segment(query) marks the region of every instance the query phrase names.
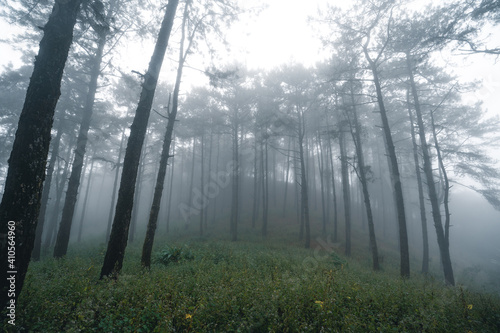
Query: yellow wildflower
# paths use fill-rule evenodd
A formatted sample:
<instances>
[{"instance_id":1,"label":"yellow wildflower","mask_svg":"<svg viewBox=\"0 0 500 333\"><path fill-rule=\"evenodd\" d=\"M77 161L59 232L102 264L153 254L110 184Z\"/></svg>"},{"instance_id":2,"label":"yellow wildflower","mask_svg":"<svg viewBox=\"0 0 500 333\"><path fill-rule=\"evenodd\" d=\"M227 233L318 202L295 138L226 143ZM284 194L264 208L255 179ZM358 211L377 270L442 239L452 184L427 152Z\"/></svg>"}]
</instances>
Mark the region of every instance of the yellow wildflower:
<instances>
[{"instance_id":1,"label":"yellow wildflower","mask_svg":"<svg viewBox=\"0 0 500 333\"><path fill-rule=\"evenodd\" d=\"M473 306L474 305L470 304L466 307L470 310L472 310Z\"/></svg>"},{"instance_id":2,"label":"yellow wildflower","mask_svg":"<svg viewBox=\"0 0 500 333\"><path fill-rule=\"evenodd\" d=\"M323 307L323 303L325 302L321 301L317 300L319 301L315 301L315 304L317 304L322 308Z\"/></svg>"},{"instance_id":3,"label":"yellow wildflower","mask_svg":"<svg viewBox=\"0 0 500 333\"><path fill-rule=\"evenodd\" d=\"M191 319L192 317L192 315L190 314L186 314L185 319Z\"/></svg>"}]
</instances>

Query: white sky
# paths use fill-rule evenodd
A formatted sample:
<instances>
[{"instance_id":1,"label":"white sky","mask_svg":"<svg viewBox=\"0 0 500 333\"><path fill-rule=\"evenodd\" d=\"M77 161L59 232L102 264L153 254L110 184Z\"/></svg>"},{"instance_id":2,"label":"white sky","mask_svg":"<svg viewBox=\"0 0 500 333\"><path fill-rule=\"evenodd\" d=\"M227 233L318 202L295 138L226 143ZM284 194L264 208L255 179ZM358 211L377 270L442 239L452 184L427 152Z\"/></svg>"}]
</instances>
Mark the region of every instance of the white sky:
<instances>
[{"instance_id":1,"label":"white sky","mask_svg":"<svg viewBox=\"0 0 500 333\"><path fill-rule=\"evenodd\" d=\"M268 6L257 18L235 23L227 35L227 39L231 47L230 53L222 55L228 59L234 59L250 68L256 68L269 69L291 61L312 65L317 61L325 58L325 53L311 26L307 22L307 17L316 15L319 8L323 8L326 3L332 3L346 5L350 1L320 0L299 1L295 0L271 0L251 1L239 0L242 7L257 6L264 3ZM500 64L495 63L495 58L491 56L473 55L465 59L457 56L452 57L451 61L456 73L468 81L479 79L484 81L484 87L474 95L467 97L471 101L478 99L484 99L486 108L492 113L500 115ZM135 70L142 71L146 69L153 46L149 45L134 45L128 47L118 61L122 61L125 70ZM20 64L19 60L20 56L13 46L6 44L0 44L0 69L9 62L13 62L15 66ZM189 85L195 85L205 78L195 71L186 69L184 81ZM170 81L175 69L175 64L166 60L162 79ZM11 26L0 19L0 31L4 32L2 38L7 38L14 31ZM208 65L192 56L188 63L201 69ZM419 4L429 2L429 0L417 0Z\"/></svg>"}]
</instances>

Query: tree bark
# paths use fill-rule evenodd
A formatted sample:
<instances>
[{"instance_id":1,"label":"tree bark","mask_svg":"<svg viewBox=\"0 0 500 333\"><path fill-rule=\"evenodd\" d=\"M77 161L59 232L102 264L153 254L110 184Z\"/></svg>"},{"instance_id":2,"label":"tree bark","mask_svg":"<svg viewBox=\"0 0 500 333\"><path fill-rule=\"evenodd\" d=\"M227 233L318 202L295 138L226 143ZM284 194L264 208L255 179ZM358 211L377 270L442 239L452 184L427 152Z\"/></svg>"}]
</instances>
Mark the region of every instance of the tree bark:
<instances>
[{"instance_id":1,"label":"tree bark","mask_svg":"<svg viewBox=\"0 0 500 333\"><path fill-rule=\"evenodd\" d=\"M54 6L50 17L47 23L43 28L44 34L41 41L38 55L36 56L33 73L31 77L9 160L9 167L0 208L0 233L5 241L1 242L0 251L0 312L5 310L4 306L11 301L16 301L22 289L29 263L34 243L49 148L55 107L59 98L61 81L70 46L73 38L73 30L82 0L71 0L69 1L57 1ZM8 249L15 247L15 260L9 262ZM15 292L9 293L11 284L9 280L13 275L15 279Z\"/></svg>"},{"instance_id":2,"label":"tree bark","mask_svg":"<svg viewBox=\"0 0 500 333\"><path fill-rule=\"evenodd\" d=\"M140 99L132 125L125 155L120 187L114 220L106 253L100 275L101 278L105 276L112 276L116 278L121 269L126 248L134 194L137 171L150 113L158 78L172 28L178 3L178 0L169 0L160 30L153 55L150 62L148 70L145 76Z\"/></svg>"}]
</instances>

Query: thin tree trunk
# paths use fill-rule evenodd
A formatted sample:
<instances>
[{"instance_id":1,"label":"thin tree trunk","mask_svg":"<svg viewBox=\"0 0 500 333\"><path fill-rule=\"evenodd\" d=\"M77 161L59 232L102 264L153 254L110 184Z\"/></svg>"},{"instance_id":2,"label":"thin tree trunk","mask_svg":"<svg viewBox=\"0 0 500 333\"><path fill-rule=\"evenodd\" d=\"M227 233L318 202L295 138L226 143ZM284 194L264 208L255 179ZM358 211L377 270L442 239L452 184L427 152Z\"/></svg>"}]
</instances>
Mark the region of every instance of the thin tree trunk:
<instances>
[{"instance_id":1,"label":"thin tree trunk","mask_svg":"<svg viewBox=\"0 0 500 333\"><path fill-rule=\"evenodd\" d=\"M85 193L81 216L79 226L78 234L77 238L77 242L80 242L81 240L83 228L83 224L84 222L88 199L91 186L92 175L94 166L94 160L92 157L92 159L89 172L88 177L87 185ZM89 164L86 160L85 165ZM84 171L86 168L85 166Z\"/></svg>"},{"instance_id":2,"label":"thin tree trunk","mask_svg":"<svg viewBox=\"0 0 500 333\"><path fill-rule=\"evenodd\" d=\"M65 164L61 174L58 174L58 178L56 181L56 201L51 213L51 218L48 220L50 221L43 246L43 250L48 250L52 246L55 236L57 232L57 222L59 218L60 213L60 209L59 209L61 202L63 196L64 190L68 176L70 165L69 161L73 157L71 148L69 148L66 155ZM72 139L69 145L71 147L74 142Z\"/></svg>"},{"instance_id":3,"label":"thin tree trunk","mask_svg":"<svg viewBox=\"0 0 500 333\"><path fill-rule=\"evenodd\" d=\"M350 189L348 169L348 165L346 149L345 135L345 131L342 124L341 126L339 136L339 144L341 156L341 172L342 178L343 200L344 206L345 228L345 255L350 257L351 253L351 208Z\"/></svg>"},{"instance_id":4,"label":"thin tree trunk","mask_svg":"<svg viewBox=\"0 0 500 333\"><path fill-rule=\"evenodd\" d=\"M455 285L449 249L449 243L443 227L434 179L432 171L432 166L428 146L426 141L424 124L414 77L411 63L412 63L411 55L407 52L406 56L407 66L411 89L414 101L421 144L422 154L424 166L424 172L426 176L427 185L429 192L429 198L431 202L432 213L436 230L437 238L441 256L441 261L443 265L444 274L446 283L450 285Z\"/></svg>"},{"instance_id":5,"label":"thin tree trunk","mask_svg":"<svg viewBox=\"0 0 500 333\"><path fill-rule=\"evenodd\" d=\"M251 225L252 223L252 229L254 229L256 224L257 214L257 204L259 199L258 196L258 188L259 184L258 179L258 159L257 138L257 133L255 133L254 136L254 166L253 164L254 170L253 199L252 220Z\"/></svg>"},{"instance_id":6,"label":"thin tree trunk","mask_svg":"<svg viewBox=\"0 0 500 333\"><path fill-rule=\"evenodd\" d=\"M285 179L285 186L284 193L283 208L282 217L285 218L287 199L288 187L289 177L290 165L291 145L291 141L293 141L289 138L288 144L287 155L287 163Z\"/></svg>"},{"instance_id":7,"label":"thin tree trunk","mask_svg":"<svg viewBox=\"0 0 500 333\"><path fill-rule=\"evenodd\" d=\"M233 124L232 133L233 149L232 147L234 168L232 176L232 198L230 224L230 232L232 241L237 241L237 226L238 222L239 186L239 170L238 135L238 123ZM236 107L234 111L235 115L235 121L237 121L237 111Z\"/></svg>"},{"instance_id":8,"label":"thin tree trunk","mask_svg":"<svg viewBox=\"0 0 500 333\"><path fill-rule=\"evenodd\" d=\"M200 161L200 190L202 191L202 195L206 195L203 191L204 185L204 142L205 138L204 133L202 133L200 141L200 148L201 152ZM200 237L203 236L204 223L203 222L204 217L205 213L205 206L202 201L202 203L200 210L200 216L199 229ZM203 201L204 199L201 200Z\"/></svg>"},{"instance_id":9,"label":"thin tree trunk","mask_svg":"<svg viewBox=\"0 0 500 333\"><path fill-rule=\"evenodd\" d=\"M22 289L33 249L48 156L54 112L60 93L60 87L63 71L73 37L73 30L82 0L56 1L47 24L43 27L44 35L41 41L38 55L35 59L34 68L27 91L17 130L9 160L9 167L0 208L0 233L11 237L0 244L0 305L2 312L10 301L16 301ZM15 292L12 298L8 291L12 280L7 280L13 276L15 283ZM15 242L15 262L9 261L9 248L13 247Z\"/></svg>"},{"instance_id":10,"label":"thin tree trunk","mask_svg":"<svg viewBox=\"0 0 500 333\"><path fill-rule=\"evenodd\" d=\"M410 121L411 131L412 144L413 148L413 156L415 167L415 171L417 182L419 202L420 216L422 231L423 250L422 271L423 274L427 274L429 271L429 246L428 237L427 222L425 204L424 194L420 166L418 148L416 137L413 114L412 114L410 106L410 92L408 88L407 93L407 100L409 117Z\"/></svg>"},{"instance_id":11,"label":"thin tree trunk","mask_svg":"<svg viewBox=\"0 0 500 333\"><path fill-rule=\"evenodd\" d=\"M261 180L262 192L263 214L262 229L261 233L264 238L267 237L268 217L269 192L269 185L268 154L268 144L267 139L263 138L261 142L261 165L262 175Z\"/></svg>"},{"instance_id":12,"label":"thin tree trunk","mask_svg":"<svg viewBox=\"0 0 500 333\"><path fill-rule=\"evenodd\" d=\"M366 44L363 49L366 58L369 63L373 77L382 124L389 163L390 174L396 202L399 231L400 255L400 275L405 278L410 278L410 269L409 250L406 220L402 186L396 152L386 111L380 82L378 75L378 71L376 63L371 59L366 46Z\"/></svg>"},{"instance_id":13,"label":"thin tree trunk","mask_svg":"<svg viewBox=\"0 0 500 333\"><path fill-rule=\"evenodd\" d=\"M64 120L61 120L53 145L51 156L47 170L42 195L40 211L38 219L38 223L36 232L35 241L32 253L32 260L36 261L40 260L41 251L42 243L42 237L44 229L45 221L45 217L49 199L53 173L54 171L55 165L59 152L60 143L62 134L63 134Z\"/></svg>"},{"instance_id":14,"label":"thin tree trunk","mask_svg":"<svg viewBox=\"0 0 500 333\"><path fill-rule=\"evenodd\" d=\"M106 42L106 38L109 30L102 28L98 33L97 49L92 61L92 66L88 90L83 111L83 115L76 144L75 155L69 180L60 224L54 251L54 258L60 258L66 255L70 237L73 218L79 190L84 158L85 158L86 148L88 139L87 135L90 127L90 123L93 111L96 93L98 88L97 84L101 69L100 69L103 57L103 53Z\"/></svg>"},{"instance_id":15,"label":"thin tree trunk","mask_svg":"<svg viewBox=\"0 0 500 333\"><path fill-rule=\"evenodd\" d=\"M121 159L123 152L123 144L125 140L125 127L122 132L122 135L120 143L119 152L116 164L115 165L116 170L115 173L112 194L111 203L109 212L108 217L107 229L106 234L106 243L107 241L108 243L110 234L115 203L116 200L117 190L118 181L120 173L121 166L122 164Z\"/></svg>"},{"instance_id":16,"label":"thin tree trunk","mask_svg":"<svg viewBox=\"0 0 500 333\"><path fill-rule=\"evenodd\" d=\"M304 146L305 127L305 123L304 116L299 109L298 118L299 116L298 129L298 134L299 154L301 169L301 200L302 214L304 219L305 239L305 248L310 248L310 228L309 205L308 190L308 186L305 162L304 151L303 144Z\"/></svg>"},{"instance_id":17,"label":"thin tree trunk","mask_svg":"<svg viewBox=\"0 0 500 333\"><path fill-rule=\"evenodd\" d=\"M108 276L112 275L116 278L121 269L126 248L131 215L137 172L144 139L158 78L172 28L178 3L178 0L170 0L167 5L165 15L160 30L153 55L150 62L148 70L145 76L140 99L132 125L125 155L120 187L114 220L106 253L100 275L100 277Z\"/></svg>"},{"instance_id":18,"label":"thin tree trunk","mask_svg":"<svg viewBox=\"0 0 500 333\"><path fill-rule=\"evenodd\" d=\"M378 270L380 269L374 222L370 198L368 188L368 182L366 173L367 171L364 160L363 148L361 138L361 126L359 121L355 104L353 87L351 81L351 96L352 112L351 133L355 146L358 165L357 175L358 175L360 182L362 186L362 190L368 223L369 231L370 246L372 257L373 270Z\"/></svg>"},{"instance_id":19,"label":"thin tree trunk","mask_svg":"<svg viewBox=\"0 0 500 333\"><path fill-rule=\"evenodd\" d=\"M338 208L336 191L335 176L333 158L332 145L330 141L330 136L328 139L328 146L330 158L330 167L332 186L333 202L334 222L333 241L336 242L338 241Z\"/></svg>"},{"instance_id":20,"label":"thin tree trunk","mask_svg":"<svg viewBox=\"0 0 500 333\"><path fill-rule=\"evenodd\" d=\"M326 207L325 202L324 169L324 164L323 153L321 147L321 140L320 135L318 130L317 142L318 156L317 154L319 172L320 174L320 187L321 193L322 215L322 228L323 234L327 235L326 234Z\"/></svg>"},{"instance_id":21,"label":"thin tree trunk","mask_svg":"<svg viewBox=\"0 0 500 333\"><path fill-rule=\"evenodd\" d=\"M171 171L171 174L169 188L169 193L167 205L166 227L166 232L169 233L170 223L171 211L171 207L172 197L174 177L175 160L175 139L172 139L173 146L172 147Z\"/></svg>"}]
</instances>

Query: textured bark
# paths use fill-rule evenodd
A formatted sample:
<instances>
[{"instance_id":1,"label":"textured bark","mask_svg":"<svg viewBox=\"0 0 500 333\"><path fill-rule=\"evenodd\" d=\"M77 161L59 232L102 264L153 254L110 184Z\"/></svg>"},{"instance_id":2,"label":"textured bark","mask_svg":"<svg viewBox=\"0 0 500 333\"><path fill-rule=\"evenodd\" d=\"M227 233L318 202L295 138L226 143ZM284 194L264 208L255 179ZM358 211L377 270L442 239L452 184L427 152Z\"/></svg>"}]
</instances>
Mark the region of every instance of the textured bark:
<instances>
[{"instance_id":1,"label":"textured bark","mask_svg":"<svg viewBox=\"0 0 500 333\"><path fill-rule=\"evenodd\" d=\"M106 253L100 275L101 278L105 276L112 276L116 277L120 271L122 266L127 240L133 203L135 184L139 162L152 104L160 70L167 47L178 3L178 0L170 0L167 5L165 14L148 70L145 76L140 98L134 119L132 124L125 155L123 168L115 215Z\"/></svg>"},{"instance_id":2,"label":"textured bark","mask_svg":"<svg viewBox=\"0 0 500 333\"><path fill-rule=\"evenodd\" d=\"M54 141L50 160L47 168L46 177L44 183L42 195L41 204L36 232L35 241L32 253L32 260L36 261L40 260L41 251L42 243L42 237L44 229L45 221L45 217L48 204L51 186L52 182L52 178L55 167L55 163L57 159L59 152L60 143L63 132L63 121L61 121Z\"/></svg>"},{"instance_id":3,"label":"textured bark","mask_svg":"<svg viewBox=\"0 0 500 333\"><path fill-rule=\"evenodd\" d=\"M49 147L55 107L60 95L60 85L69 50L73 37L73 30L82 0L56 1L47 24L43 27L44 35L40 43L39 53L36 57L33 71L27 91L9 161L9 167L0 208L0 233L4 239L8 233L9 221L14 221L15 227L15 239L7 239L15 241L15 262L11 265L8 261L8 248L14 246L6 241L1 243L0 250L0 311L4 312L4 307L10 299L17 299L22 289L34 243ZM15 275L15 292L12 298L8 296L10 284L7 278L11 275ZM13 271L17 273L7 273Z\"/></svg>"},{"instance_id":4,"label":"textured bark","mask_svg":"<svg viewBox=\"0 0 500 333\"><path fill-rule=\"evenodd\" d=\"M389 162L389 168L391 176L391 180L395 198L397 212L399 232L400 258L400 275L405 278L410 278L410 269L409 250L406 219L403 195L402 185L395 147L393 140L385 106L376 62L372 60L365 45L363 49L366 58L370 66L376 91L377 101L379 108L387 153Z\"/></svg>"},{"instance_id":5,"label":"textured bark","mask_svg":"<svg viewBox=\"0 0 500 333\"><path fill-rule=\"evenodd\" d=\"M455 285L449 249L449 242L443 226L435 183L432 170L432 165L427 142L425 135L425 129L416 86L413 73L411 55L407 52L406 57L408 73L410 81L410 85L413 96L421 145L424 168L432 211L439 249L440 249L441 259L443 266L444 273L446 284ZM440 158L440 168L442 161Z\"/></svg>"},{"instance_id":6,"label":"textured bark","mask_svg":"<svg viewBox=\"0 0 500 333\"><path fill-rule=\"evenodd\" d=\"M102 62L104 47L106 43L108 29L102 29L99 33L97 49L93 59L91 72L85 104L83 111L83 115L77 140L75 154L63 208L62 216L57 236L54 252L54 257L59 258L66 255L70 237L76 203L77 201L81 178L88 139L87 137L93 112L95 97L97 90L97 82L101 71L100 68Z\"/></svg>"}]
</instances>

